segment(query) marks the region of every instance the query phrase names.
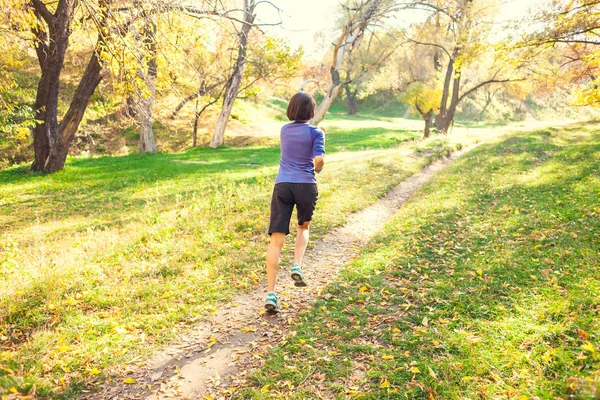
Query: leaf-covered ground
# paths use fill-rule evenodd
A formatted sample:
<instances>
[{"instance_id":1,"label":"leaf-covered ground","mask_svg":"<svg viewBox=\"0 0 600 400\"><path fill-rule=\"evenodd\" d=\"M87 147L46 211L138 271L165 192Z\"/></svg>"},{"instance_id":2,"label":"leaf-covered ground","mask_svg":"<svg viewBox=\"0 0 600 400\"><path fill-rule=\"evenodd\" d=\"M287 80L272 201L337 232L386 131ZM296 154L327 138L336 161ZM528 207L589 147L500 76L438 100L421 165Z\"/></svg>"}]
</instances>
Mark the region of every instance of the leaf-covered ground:
<instances>
[{"instance_id":1,"label":"leaf-covered ground","mask_svg":"<svg viewBox=\"0 0 600 400\"><path fill-rule=\"evenodd\" d=\"M423 191L403 207L359 259L349 265L308 313L303 314L287 340L271 352L263 368L255 374L248 386L233 393L235 398L351 398L371 399L392 398L439 399L476 398L518 399L595 398L600 394L600 145L597 123L558 129L549 129L513 136L492 145L481 145L434 179Z\"/></svg>"}]
</instances>

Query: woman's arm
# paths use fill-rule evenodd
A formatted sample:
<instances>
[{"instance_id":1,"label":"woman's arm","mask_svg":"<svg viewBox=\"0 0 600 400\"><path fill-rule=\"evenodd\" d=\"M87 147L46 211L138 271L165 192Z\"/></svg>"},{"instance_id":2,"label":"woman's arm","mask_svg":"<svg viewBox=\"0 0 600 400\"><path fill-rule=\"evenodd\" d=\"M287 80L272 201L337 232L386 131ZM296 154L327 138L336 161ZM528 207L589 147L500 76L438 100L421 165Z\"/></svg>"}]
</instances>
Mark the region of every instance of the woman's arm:
<instances>
[{"instance_id":1,"label":"woman's arm","mask_svg":"<svg viewBox=\"0 0 600 400\"><path fill-rule=\"evenodd\" d=\"M325 162L323 156L316 156L314 159L315 168L315 172L318 173L320 173L323 168Z\"/></svg>"}]
</instances>

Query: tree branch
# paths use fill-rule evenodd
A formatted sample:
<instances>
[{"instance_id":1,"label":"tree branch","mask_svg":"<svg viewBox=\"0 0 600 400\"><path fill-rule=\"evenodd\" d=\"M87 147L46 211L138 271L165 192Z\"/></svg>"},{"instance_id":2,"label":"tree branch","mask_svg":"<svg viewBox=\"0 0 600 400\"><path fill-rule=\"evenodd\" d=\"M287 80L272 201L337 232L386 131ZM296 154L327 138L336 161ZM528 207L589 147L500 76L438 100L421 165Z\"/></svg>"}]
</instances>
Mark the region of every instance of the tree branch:
<instances>
[{"instance_id":1,"label":"tree branch","mask_svg":"<svg viewBox=\"0 0 600 400\"><path fill-rule=\"evenodd\" d=\"M407 37L406 39L410 42L420 45L436 47L439 48L447 54L451 59L453 58L449 51L443 46L435 43L422 42L414 40L415 39L409 38Z\"/></svg>"},{"instance_id":2,"label":"tree branch","mask_svg":"<svg viewBox=\"0 0 600 400\"><path fill-rule=\"evenodd\" d=\"M48 9L44 3L40 0L30 0L33 7L37 13L48 25L49 26L53 26L55 22L56 18L55 17Z\"/></svg>"},{"instance_id":3,"label":"tree branch","mask_svg":"<svg viewBox=\"0 0 600 400\"><path fill-rule=\"evenodd\" d=\"M190 101L198 97L203 94L207 94L216 88L226 82L222 81L216 83L208 87L208 88L204 85L198 90L194 93L188 96L181 101L176 107L169 118L174 119L179 111Z\"/></svg>"},{"instance_id":4,"label":"tree branch","mask_svg":"<svg viewBox=\"0 0 600 400\"><path fill-rule=\"evenodd\" d=\"M459 97L458 102L459 103L467 96L483 86L493 83L500 83L513 82L522 81L526 79L510 79L506 78L508 79L491 79L480 83L468 90Z\"/></svg>"},{"instance_id":5,"label":"tree branch","mask_svg":"<svg viewBox=\"0 0 600 400\"><path fill-rule=\"evenodd\" d=\"M440 13L444 14L448 17L454 22L456 23L457 22L455 16L449 13L448 11L434 5L423 2L416 2L412 3L411 8L419 9L416 7L418 6L422 6L424 10L428 8Z\"/></svg>"}]
</instances>

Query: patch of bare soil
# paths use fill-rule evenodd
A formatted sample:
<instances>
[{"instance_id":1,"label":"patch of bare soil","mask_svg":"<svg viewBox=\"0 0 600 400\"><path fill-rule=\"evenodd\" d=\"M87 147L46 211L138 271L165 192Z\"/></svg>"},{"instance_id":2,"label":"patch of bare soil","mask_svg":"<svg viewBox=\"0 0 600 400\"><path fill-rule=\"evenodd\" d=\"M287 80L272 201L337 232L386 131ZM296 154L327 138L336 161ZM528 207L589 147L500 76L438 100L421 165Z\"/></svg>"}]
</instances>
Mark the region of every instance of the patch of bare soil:
<instances>
[{"instance_id":1,"label":"patch of bare soil","mask_svg":"<svg viewBox=\"0 0 600 400\"><path fill-rule=\"evenodd\" d=\"M137 399L200 399L227 398L248 378L252 371L261 366L266 352L290 335L290 329L300 312L307 310L325 287L336 278L337 274L384 225L401 205L437 172L469 149L465 149L434 163L402 182L376 203L362 211L351 215L346 225L327 234L323 239L314 241L314 248L306 253L303 263L305 274L310 286L303 288L295 288L289 276L289 268L282 266L278 280L278 291L282 305L282 312L273 316L264 313L265 283L251 292L240 296L219 310L210 321L205 321L192 333L181 337L181 342L170 347L155 356L142 367L133 367L125 372L125 376L134 378L135 383L129 384L121 383L105 387L98 393L91 394L83 398L124 400Z\"/></svg>"}]
</instances>

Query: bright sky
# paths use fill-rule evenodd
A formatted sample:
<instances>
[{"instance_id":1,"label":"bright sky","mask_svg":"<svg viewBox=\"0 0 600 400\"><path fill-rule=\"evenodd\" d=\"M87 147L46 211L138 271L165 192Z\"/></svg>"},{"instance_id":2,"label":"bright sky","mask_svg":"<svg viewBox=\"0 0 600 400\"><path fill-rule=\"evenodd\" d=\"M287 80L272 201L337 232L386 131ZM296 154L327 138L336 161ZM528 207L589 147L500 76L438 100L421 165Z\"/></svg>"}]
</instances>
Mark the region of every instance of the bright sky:
<instances>
[{"instance_id":1,"label":"bright sky","mask_svg":"<svg viewBox=\"0 0 600 400\"><path fill-rule=\"evenodd\" d=\"M317 40L314 36L325 35L332 32L336 17L339 1L337 0L276 0L272 2L277 5L281 10L281 14L282 26L271 28L269 31L287 39L290 45L295 49L302 44L307 55L311 56L315 56L314 52L319 52L323 45L322 40ZM266 23L273 23L279 20L275 9L264 2L257 11L257 17Z\"/></svg>"},{"instance_id":2,"label":"bright sky","mask_svg":"<svg viewBox=\"0 0 600 400\"><path fill-rule=\"evenodd\" d=\"M265 27L264 29L273 34L286 38L293 49L303 44L307 56L311 58L319 58L323 56L329 43L335 38L334 26L336 21L338 7L341 0L272 0L272 3L281 9L282 27ZM499 22L526 16L530 7L544 0L504 0ZM266 2L257 7L257 18L264 23L274 23L279 21L276 10ZM397 22L407 24L419 17L414 14L403 11L400 18L405 20Z\"/></svg>"}]
</instances>

